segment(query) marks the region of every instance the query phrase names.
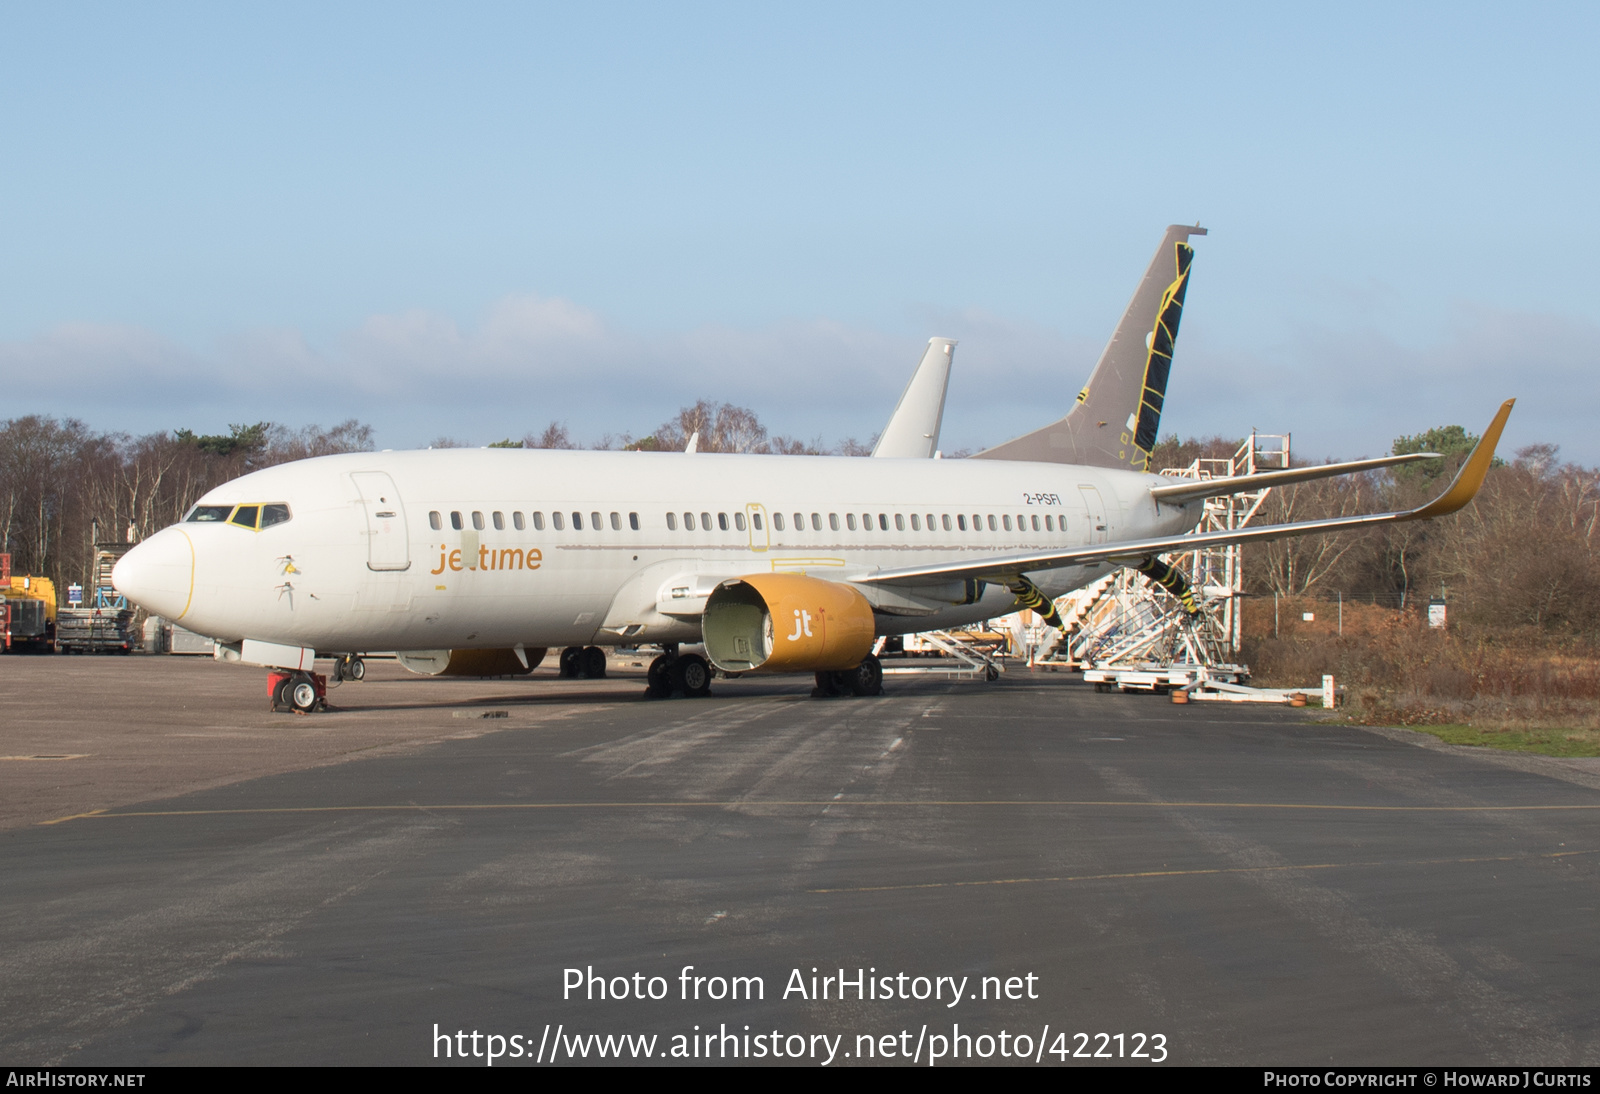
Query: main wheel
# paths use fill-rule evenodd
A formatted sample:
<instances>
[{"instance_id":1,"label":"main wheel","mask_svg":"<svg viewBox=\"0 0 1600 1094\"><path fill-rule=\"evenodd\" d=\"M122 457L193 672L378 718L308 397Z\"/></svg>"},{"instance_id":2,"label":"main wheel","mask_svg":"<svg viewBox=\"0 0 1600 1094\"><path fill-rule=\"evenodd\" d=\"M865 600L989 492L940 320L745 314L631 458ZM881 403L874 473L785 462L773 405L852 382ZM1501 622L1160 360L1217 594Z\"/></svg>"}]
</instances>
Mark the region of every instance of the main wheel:
<instances>
[{"instance_id":1,"label":"main wheel","mask_svg":"<svg viewBox=\"0 0 1600 1094\"><path fill-rule=\"evenodd\" d=\"M673 658L663 653L652 661L647 670L647 698L667 698L672 694L673 684L671 667Z\"/></svg>"},{"instance_id":2,"label":"main wheel","mask_svg":"<svg viewBox=\"0 0 1600 1094\"><path fill-rule=\"evenodd\" d=\"M310 679L298 678L288 682L288 696L293 709L302 713L310 713L315 710L318 698L316 687Z\"/></svg>"},{"instance_id":3,"label":"main wheel","mask_svg":"<svg viewBox=\"0 0 1600 1094\"><path fill-rule=\"evenodd\" d=\"M591 679L601 679L605 677L607 666L607 659L605 651L598 647L591 646L583 649L578 662L583 675Z\"/></svg>"},{"instance_id":4,"label":"main wheel","mask_svg":"<svg viewBox=\"0 0 1600 1094\"><path fill-rule=\"evenodd\" d=\"M364 679L365 673L365 665L363 660L358 657L353 657L348 664L346 671L346 675L349 680L356 681L360 681Z\"/></svg>"},{"instance_id":5,"label":"main wheel","mask_svg":"<svg viewBox=\"0 0 1600 1094\"><path fill-rule=\"evenodd\" d=\"M699 698L709 694L712 677L710 665L704 658L694 654L687 654L679 657L673 664L672 671L675 683L688 698Z\"/></svg>"},{"instance_id":6,"label":"main wheel","mask_svg":"<svg viewBox=\"0 0 1600 1094\"><path fill-rule=\"evenodd\" d=\"M817 671L815 675L815 687L812 696L822 698L833 697L839 694L835 679L835 673L828 671Z\"/></svg>"},{"instance_id":7,"label":"main wheel","mask_svg":"<svg viewBox=\"0 0 1600 1094\"><path fill-rule=\"evenodd\" d=\"M583 654L583 649L579 647L566 647L562 651L559 658L559 674L561 678L576 678L580 670L580 660Z\"/></svg>"},{"instance_id":8,"label":"main wheel","mask_svg":"<svg viewBox=\"0 0 1600 1094\"><path fill-rule=\"evenodd\" d=\"M868 654L855 669L849 671L849 686L852 693L857 696L875 696L881 694L883 673L880 660L875 656Z\"/></svg>"},{"instance_id":9,"label":"main wheel","mask_svg":"<svg viewBox=\"0 0 1600 1094\"><path fill-rule=\"evenodd\" d=\"M296 682L293 677L288 677L279 683L273 697L273 703L274 709L293 709L293 687Z\"/></svg>"}]
</instances>

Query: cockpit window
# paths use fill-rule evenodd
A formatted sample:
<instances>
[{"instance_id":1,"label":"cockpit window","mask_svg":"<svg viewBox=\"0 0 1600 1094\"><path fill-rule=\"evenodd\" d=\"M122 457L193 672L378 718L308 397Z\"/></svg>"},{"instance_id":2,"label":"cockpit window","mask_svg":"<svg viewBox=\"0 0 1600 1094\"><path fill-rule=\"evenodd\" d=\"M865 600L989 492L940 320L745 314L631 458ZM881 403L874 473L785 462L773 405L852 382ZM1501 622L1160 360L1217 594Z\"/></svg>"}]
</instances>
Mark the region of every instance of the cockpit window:
<instances>
[{"instance_id":1,"label":"cockpit window","mask_svg":"<svg viewBox=\"0 0 1600 1094\"><path fill-rule=\"evenodd\" d=\"M259 514L260 506L256 505L240 505L235 511L229 522L235 525L253 530L256 528Z\"/></svg>"},{"instance_id":2,"label":"cockpit window","mask_svg":"<svg viewBox=\"0 0 1600 1094\"><path fill-rule=\"evenodd\" d=\"M262 529L289 521L291 517L289 507L285 504L275 503L263 505L260 525Z\"/></svg>"},{"instance_id":3,"label":"cockpit window","mask_svg":"<svg viewBox=\"0 0 1600 1094\"><path fill-rule=\"evenodd\" d=\"M195 507L187 518L187 522L222 522L226 521L233 508L231 505L202 505Z\"/></svg>"}]
</instances>

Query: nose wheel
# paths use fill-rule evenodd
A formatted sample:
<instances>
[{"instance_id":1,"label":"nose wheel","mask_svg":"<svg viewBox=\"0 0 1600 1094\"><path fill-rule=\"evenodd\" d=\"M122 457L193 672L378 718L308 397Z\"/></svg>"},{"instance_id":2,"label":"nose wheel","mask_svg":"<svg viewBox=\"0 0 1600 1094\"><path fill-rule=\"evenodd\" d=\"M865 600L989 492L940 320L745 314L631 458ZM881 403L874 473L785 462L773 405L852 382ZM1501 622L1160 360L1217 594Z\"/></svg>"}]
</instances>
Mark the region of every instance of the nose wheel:
<instances>
[{"instance_id":1,"label":"nose wheel","mask_svg":"<svg viewBox=\"0 0 1600 1094\"><path fill-rule=\"evenodd\" d=\"M272 672L268 678L268 689L273 711L309 714L326 709L326 677L320 674L301 672Z\"/></svg>"}]
</instances>

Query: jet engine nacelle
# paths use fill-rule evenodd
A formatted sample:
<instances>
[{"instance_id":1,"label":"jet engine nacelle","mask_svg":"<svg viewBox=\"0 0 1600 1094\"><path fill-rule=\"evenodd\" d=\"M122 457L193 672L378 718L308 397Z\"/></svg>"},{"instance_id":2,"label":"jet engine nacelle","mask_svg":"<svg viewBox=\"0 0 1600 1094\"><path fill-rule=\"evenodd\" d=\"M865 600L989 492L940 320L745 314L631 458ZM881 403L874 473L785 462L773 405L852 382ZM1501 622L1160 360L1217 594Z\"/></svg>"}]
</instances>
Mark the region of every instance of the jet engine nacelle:
<instances>
[{"instance_id":1,"label":"jet engine nacelle","mask_svg":"<svg viewBox=\"0 0 1600 1094\"><path fill-rule=\"evenodd\" d=\"M701 623L707 656L717 668L727 672L798 672L852 669L870 652L876 635L872 607L859 591L848 585L797 574L769 573L722 581L708 596Z\"/></svg>"},{"instance_id":2,"label":"jet engine nacelle","mask_svg":"<svg viewBox=\"0 0 1600 1094\"><path fill-rule=\"evenodd\" d=\"M494 676L527 674L540 664L548 651L544 648L526 648L521 651L526 658L526 665L516 649L477 649L402 651L397 656L402 666L415 673L432 676Z\"/></svg>"}]
</instances>

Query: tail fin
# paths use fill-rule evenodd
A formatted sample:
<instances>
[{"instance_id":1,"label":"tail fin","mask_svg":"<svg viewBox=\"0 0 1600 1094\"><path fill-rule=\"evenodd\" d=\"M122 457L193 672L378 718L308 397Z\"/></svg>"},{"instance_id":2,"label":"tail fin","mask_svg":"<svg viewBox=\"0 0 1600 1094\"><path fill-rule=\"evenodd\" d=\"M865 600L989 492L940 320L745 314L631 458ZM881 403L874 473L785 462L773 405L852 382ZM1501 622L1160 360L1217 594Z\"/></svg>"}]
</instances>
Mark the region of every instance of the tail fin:
<instances>
[{"instance_id":1,"label":"tail fin","mask_svg":"<svg viewBox=\"0 0 1600 1094\"><path fill-rule=\"evenodd\" d=\"M932 458L938 444L955 341L938 337L930 339L926 350L872 453L874 457Z\"/></svg>"},{"instance_id":2,"label":"tail fin","mask_svg":"<svg viewBox=\"0 0 1600 1094\"><path fill-rule=\"evenodd\" d=\"M1076 405L1059 421L977 454L973 458L1081 464L1146 471L1156 438L1193 255L1188 237L1208 234L1198 226L1171 225L1087 384L1078 393Z\"/></svg>"}]
</instances>

